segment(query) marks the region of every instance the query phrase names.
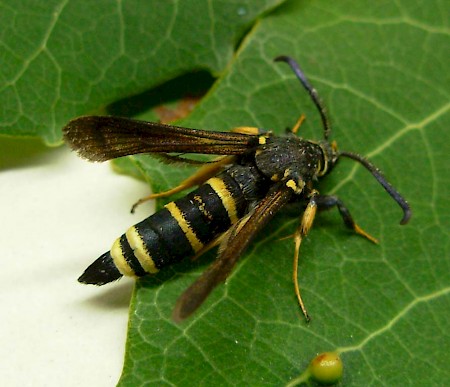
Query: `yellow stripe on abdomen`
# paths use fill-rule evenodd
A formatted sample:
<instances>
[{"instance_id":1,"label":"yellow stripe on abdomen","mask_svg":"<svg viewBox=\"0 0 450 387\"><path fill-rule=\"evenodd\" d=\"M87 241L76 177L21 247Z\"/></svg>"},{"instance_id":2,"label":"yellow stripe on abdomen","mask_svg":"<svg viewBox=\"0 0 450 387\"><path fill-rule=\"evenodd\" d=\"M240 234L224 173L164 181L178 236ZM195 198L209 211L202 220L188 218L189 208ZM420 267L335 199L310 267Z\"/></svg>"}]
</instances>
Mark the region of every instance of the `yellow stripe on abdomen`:
<instances>
[{"instance_id":1,"label":"yellow stripe on abdomen","mask_svg":"<svg viewBox=\"0 0 450 387\"><path fill-rule=\"evenodd\" d=\"M129 265L124 256L121 245L119 237L114 243L110 251L110 254L116 267L122 275L132 277L136 277L136 275Z\"/></svg>"},{"instance_id":2,"label":"yellow stripe on abdomen","mask_svg":"<svg viewBox=\"0 0 450 387\"><path fill-rule=\"evenodd\" d=\"M198 238L193 230L191 226L186 220L183 215L183 214L174 202L169 202L165 207L176 221L182 230L189 242L189 243L194 251L196 253L201 250L204 246L202 242Z\"/></svg>"},{"instance_id":3,"label":"yellow stripe on abdomen","mask_svg":"<svg viewBox=\"0 0 450 387\"><path fill-rule=\"evenodd\" d=\"M143 269L148 273L152 273L153 274L159 271L156 267L154 262L144 243L135 226L131 226L127 231L125 235L128 242L133 251L134 255L138 260Z\"/></svg>"},{"instance_id":4,"label":"yellow stripe on abdomen","mask_svg":"<svg viewBox=\"0 0 450 387\"><path fill-rule=\"evenodd\" d=\"M215 177L208 180L206 184L210 185L211 187L219 197L221 200L223 205L227 212L229 217L232 224L236 223L238 221L236 205L235 200L232 196L226 185L222 179Z\"/></svg>"}]
</instances>

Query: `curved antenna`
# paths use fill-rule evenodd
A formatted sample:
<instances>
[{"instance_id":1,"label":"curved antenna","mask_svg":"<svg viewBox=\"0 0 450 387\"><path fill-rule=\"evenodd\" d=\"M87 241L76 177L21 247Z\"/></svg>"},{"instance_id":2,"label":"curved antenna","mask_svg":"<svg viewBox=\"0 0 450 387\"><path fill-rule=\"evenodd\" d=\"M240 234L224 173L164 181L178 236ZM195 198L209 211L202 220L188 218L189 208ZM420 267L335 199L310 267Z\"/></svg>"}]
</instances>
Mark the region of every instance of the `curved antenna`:
<instances>
[{"instance_id":1,"label":"curved antenna","mask_svg":"<svg viewBox=\"0 0 450 387\"><path fill-rule=\"evenodd\" d=\"M278 61L285 62L289 65L295 74L309 94L311 98L318 110L321 117L322 122L324 130L324 137L327 141L331 132L331 125L325 108L320 99L316 89L310 84L305 75L296 61L292 58L287 56L282 55L275 58L274 61Z\"/></svg>"},{"instance_id":2,"label":"curved antenna","mask_svg":"<svg viewBox=\"0 0 450 387\"><path fill-rule=\"evenodd\" d=\"M402 209L404 214L402 219L399 224L403 225L406 224L409 220L412 214L411 208L407 202L397 191L385 178L382 174L380 170L363 157L357 154L349 152L339 152L338 157L342 156L347 157L356 161L362 164L375 178L383 187L388 193L398 204Z\"/></svg>"}]
</instances>

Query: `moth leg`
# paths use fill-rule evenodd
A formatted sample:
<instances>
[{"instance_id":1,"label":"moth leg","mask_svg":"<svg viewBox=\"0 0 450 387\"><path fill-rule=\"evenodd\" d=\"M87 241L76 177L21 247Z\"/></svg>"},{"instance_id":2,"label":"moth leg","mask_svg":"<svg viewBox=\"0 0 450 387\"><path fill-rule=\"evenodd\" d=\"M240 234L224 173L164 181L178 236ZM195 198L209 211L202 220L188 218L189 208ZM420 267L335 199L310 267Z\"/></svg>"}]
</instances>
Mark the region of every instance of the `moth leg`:
<instances>
[{"instance_id":1,"label":"moth leg","mask_svg":"<svg viewBox=\"0 0 450 387\"><path fill-rule=\"evenodd\" d=\"M206 252L219 245L220 245L221 241L224 237L224 234L222 234L211 242L203 247L202 249L198 251L196 255L189 259L192 261L195 261L199 259L199 257L206 253Z\"/></svg>"},{"instance_id":2,"label":"moth leg","mask_svg":"<svg viewBox=\"0 0 450 387\"><path fill-rule=\"evenodd\" d=\"M228 236L227 235L231 232L232 228L229 229L229 230L225 232L220 235L215 239L208 244L206 245L199 251L197 253L194 257L191 258L191 261L195 261L201 256L211 249L217 246L220 246L223 242Z\"/></svg>"},{"instance_id":3,"label":"moth leg","mask_svg":"<svg viewBox=\"0 0 450 387\"><path fill-rule=\"evenodd\" d=\"M251 135L257 135L261 134L261 130L259 128L253 127L241 126L243 127L236 127L230 130L231 132L235 133Z\"/></svg>"},{"instance_id":4,"label":"moth leg","mask_svg":"<svg viewBox=\"0 0 450 387\"><path fill-rule=\"evenodd\" d=\"M303 214L301 222L299 226L296 230L293 236L295 245L294 259L293 264L293 279L295 291L296 296L300 307L304 315L307 322L310 322L310 317L307 311L304 303L302 299L299 286L298 275L298 266L300 246L303 239L308 233L312 226L317 210L317 204L316 200L319 195L317 191L313 190L310 195L310 198L306 208Z\"/></svg>"},{"instance_id":5,"label":"moth leg","mask_svg":"<svg viewBox=\"0 0 450 387\"><path fill-rule=\"evenodd\" d=\"M220 172L224 167L226 165L233 163L235 156L228 156L222 157L222 156L215 161L208 163L204 164L197 172L189 177L183 181L177 186L173 188L166 191L161 192L152 194L146 197L139 199L132 207L131 211L133 214L137 206L147 201L158 198L167 197L189 188L203 184L206 181Z\"/></svg>"},{"instance_id":6,"label":"moth leg","mask_svg":"<svg viewBox=\"0 0 450 387\"><path fill-rule=\"evenodd\" d=\"M326 210L331 208L337 206L337 207L346 227L347 227L353 230L358 234L364 237L373 243L378 244L378 240L366 232L356 224L351 215L349 211L342 201L338 197L331 195L320 195L316 198L316 202L320 210Z\"/></svg>"},{"instance_id":7,"label":"moth leg","mask_svg":"<svg viewBox=\"0 0 450 387\"><path fill-rule=\"evenodd\" d=\"M301 125L302 125L306 118L304 114L301 114L301 115L294 126L291 130L292 133L297 134L298 131Z\"/></svg>"},{"instance_id":8,"label":"moth leg","mask_svg":"<svg viewBox=\"0 0 450 387\"><path fill-rule=\"evenodd\" d=\"M202 255L214 247L219 246L219 253L225 249L229 239L232 235L238 233L248 220L251 214L248 214L231 227L230 229L223 233L215 239L201 249L191 260L194 261L198 259Z\"/></svg>"}]
</instances>

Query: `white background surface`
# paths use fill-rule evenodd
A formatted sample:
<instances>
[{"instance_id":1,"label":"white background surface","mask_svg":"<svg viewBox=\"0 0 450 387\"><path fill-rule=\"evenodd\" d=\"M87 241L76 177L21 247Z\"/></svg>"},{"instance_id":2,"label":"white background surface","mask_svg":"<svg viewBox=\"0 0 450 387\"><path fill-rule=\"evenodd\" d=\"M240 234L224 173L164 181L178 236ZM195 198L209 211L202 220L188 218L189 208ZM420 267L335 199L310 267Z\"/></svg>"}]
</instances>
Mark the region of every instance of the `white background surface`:
<instances>
[{"instance_id":1,"label":"white background surface","mask_svg":"<svg viewBox=\"0 0 450 387\"><path fill-rule=\"evenodd\" d=\"M0 142L0 180L1 200L0 245L1 279L0 298L1 306L0 325L0 386L114 386L118 381L122 368L128 316L128 305L134 281L126 279L102 288L78 284L77 278L89 264L110 247L114 240L130 226L149 215L152 210L152 204L141 206L135 215L129 214L130 206L138 198L149 194L149 188L142 182L114 173L108 164L94 164L78 158L66 148L49 149L36 143L2 140Z\"/></svg>"}]
</instances>

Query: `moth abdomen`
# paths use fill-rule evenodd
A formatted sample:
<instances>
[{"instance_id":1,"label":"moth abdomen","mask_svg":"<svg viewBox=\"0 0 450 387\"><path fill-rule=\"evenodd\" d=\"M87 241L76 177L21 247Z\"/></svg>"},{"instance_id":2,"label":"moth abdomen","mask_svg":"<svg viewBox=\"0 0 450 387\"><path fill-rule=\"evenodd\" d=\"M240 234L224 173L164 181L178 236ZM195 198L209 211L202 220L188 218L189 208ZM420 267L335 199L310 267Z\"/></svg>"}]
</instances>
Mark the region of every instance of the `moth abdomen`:
<instances>
[{"instance_id":1,"label":"moth abdomen","mask_svg":"<svg viewBox=\"0 0 450 387\"><path fill-rule=\"evenodd\" d=\"M159 211L128 229L126 233L115 241L110 251L104 254L91 265L78 280L83 283L101 285L114 281L123 276L139 277L149 274L157 273L162 268L173 264L185 258L192 257L208 246L212 242L245 215L255 196L260 190L258 186L262 178L253 167L235 165L216 176L211 178L188 195L167 204ZM236 169L240 170L239 176L236 176Z\"/></svg>"},{"instance_id":2,"label":"moth abdomen","mask_svg":"<svg viewBox=\"0 0 450 387\"><path fill-rule=\"evenodd\" d=\"M115 265L111 256L110 252L106 252L91 264L78 279L79 283L98 285L103 285L114 281L120 279L122 275Z\"/></svg>"}]
</instances>

